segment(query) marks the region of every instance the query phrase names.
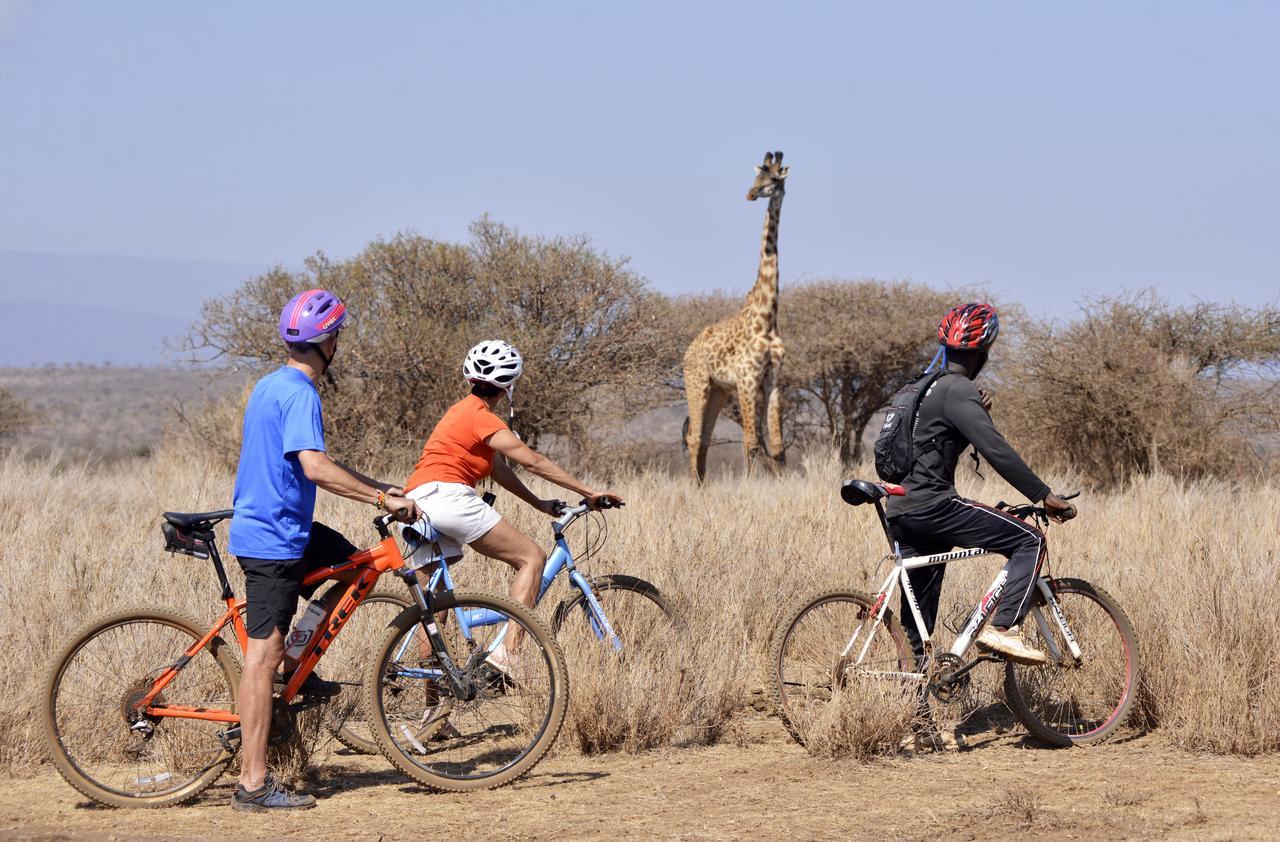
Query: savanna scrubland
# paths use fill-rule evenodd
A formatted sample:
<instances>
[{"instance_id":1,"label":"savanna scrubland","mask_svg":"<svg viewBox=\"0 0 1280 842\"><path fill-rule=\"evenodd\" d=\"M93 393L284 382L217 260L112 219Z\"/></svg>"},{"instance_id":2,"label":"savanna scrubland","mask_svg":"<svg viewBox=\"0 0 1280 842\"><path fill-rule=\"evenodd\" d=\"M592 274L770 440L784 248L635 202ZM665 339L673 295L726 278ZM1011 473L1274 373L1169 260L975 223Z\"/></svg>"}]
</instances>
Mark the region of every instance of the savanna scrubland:
<instances>
[{"instance_id":1,"label":"savanna scrubland","mask_svg":"<svg viewBox=\"0 0 1280 842\"><path fill-rule=\"evenodd\" d=\"M841 583L872 591L886 547L872 513L844 506L837 493L841 478L872 475L863 444L887 398L933 356L936 319L955 300L983 296L982 290L936 290L912 283L830 280L781 286L781 332L786 344L788 466L780 475L748 474L730 457L701 488L687 479L679 446L679 355L701 327L739 305L730 295L664 298L619 260L580 238L535 238L482 218L466 243L441 243L409 233L377 242L347 261L316 255L300 273L276 269L209 303L185 342L190 354L220 360L225 375L244 383L280 359L273 325L280 302L302 287L325 286L341 293L355 314L332 373L321 383L331 450L349 463L401 480L439 412L461 394L456 363L474 340L503 335L523 350L528 372L516 392L516 426L529 441L624 494L630 505L608 515L608 544L586 566L591 573L625 572L651 580L679 607L689 628L679 641L620 660L571 651L571 710L544 782L511 795L514 804L533 805L537 789L578 768L669 780L678 757L725 764L736 750L748 769L768 768L770 755L830 801L830 778L894 777L902 764L923 764L943 778L964 778L964 758L1003 769L1004 754L848 762L847 757L895 755L897 740L834 720L804 754L771 718L766 651L782 617L804 594ZM1119 599L1137 631L1144 671L1142 690L1124 737L1096 750L1020 752L1006 772L1013 777L1034 776L1035 764L1078 764L1063 774L1087 777L1090 760L1125 767L1125 740L1138 740L1140 761L1193 770L1207 755L1248 760L1269 781L1280 744L1280 636L1271 614L1280 599L1280 511L1274 437L1280 427L1280 310L1204 303L1174 307L1150 291L1085 302L1079 312L1052 324L1031 319L1012 302L1001 302L1004 328L988 374L997 424L1056 489L1083 489L1080 519L1049 531L1052 571L1094 581ZM217 593L205 562L161 553L159 512L228 506L245 391L237 385L170 415L164 437L117 458L10 447L0 458L0 596L0 651L23 654L0 677L0 770L10 777L48 779L35 712L47 659L90 617L141 599L211 621ZM1001 783L986 804L964 808L990 828L1035 829L1046 814L1069 810L1048 790ZM940 621L965 613L994 571L990 560L951 565ZM322 494L317 515L359 543L373 540L369 510ZM962 493L988 502L1017 496L988 470L978 477L964 460L959 471ZM455 573L469 587L506 591L506 568L470 557ZM42 425L40 407L0 394L0 433ZM501 511L541 541L551 536L539 515L501 496ZM1137 815L1147 809L1120 790L1092 793L1104 810ZM352 762L320 738L310 775ZM1198 801L1174 826L1190 832L1209 822ZM121 393L104 427L118 426L136 402ZM993 674L978 679L998 703ZM886 719L876 727L905 729L905 722Z\"/></svg>"}]
</instances>

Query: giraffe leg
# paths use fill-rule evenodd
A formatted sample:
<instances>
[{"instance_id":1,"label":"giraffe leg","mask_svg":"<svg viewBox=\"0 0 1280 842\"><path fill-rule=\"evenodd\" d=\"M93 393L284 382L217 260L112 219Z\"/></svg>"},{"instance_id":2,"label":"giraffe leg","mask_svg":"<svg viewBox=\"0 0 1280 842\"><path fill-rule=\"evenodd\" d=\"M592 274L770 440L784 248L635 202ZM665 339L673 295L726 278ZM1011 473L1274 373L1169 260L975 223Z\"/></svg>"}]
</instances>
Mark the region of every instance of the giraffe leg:
<instances>
[{"instance_id":1,"label":"giraffe leg","mask_svg":"<svg viewBox=\"0 0 1280 842\"><path fill-rule=\"evenodd\" d=\"M747 475L751 475L755 460L760 450L759 432L761 424L761 414L762 408L760 381L744 383L740 382L738 386L738 399L742 418L743 446Z\"/></svg>"},{"instance_id":2,"label":"giraffe leg","mask_svg":"<svg viewBox=\"0 0 1280 842\"><path fill-rule=\"evenodd\" d=\"M705 479L707 454L711 444L715 425L724 401L725 393L713 385L709 390L701 421L700 445L696 454L695 468L697 477L700 482Z\"/></svg>"},{"instance_id":3,"label":"giraffe leg","mask_svg":"<svg viewBox=\"0 0 1280 842\"><path fill-rule=\"evenodd\" d=\"M685 373L685 387L689 416L685 425L685 442L688 454L691 475L695 481L702 482L705 464L705 451L709 443L709 436L704 436L704 418L714 387L706 373L693 369L688 369Z\"/></svg>"},{"instance_id":4,"label":"giraffe leg","mask_svg":"<svg viewBox=\"0 0 1280 842\"><path fill-rule=\"evenodd\" d=\"M769 370L766 379L768 438L768 451L773 460L773 467L778 468L785 464L786 458L782 433L782 403L780 382L783 348L781 341L775 338L771 344Z\"/></svg>"}]
</instances>

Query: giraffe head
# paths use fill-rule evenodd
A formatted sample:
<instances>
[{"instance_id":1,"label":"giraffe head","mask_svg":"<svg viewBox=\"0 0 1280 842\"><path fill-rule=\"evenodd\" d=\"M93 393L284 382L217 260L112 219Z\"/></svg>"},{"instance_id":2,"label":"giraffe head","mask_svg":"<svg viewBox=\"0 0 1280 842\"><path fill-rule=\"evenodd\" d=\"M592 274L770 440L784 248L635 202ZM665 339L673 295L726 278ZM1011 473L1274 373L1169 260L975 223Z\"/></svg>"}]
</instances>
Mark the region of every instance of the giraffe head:
<instances>
[{"instance_id":1,"label":"giraffe head","mask_svg":"<svg viewBox=\"0 0 1280 842\"><path fill-rule=\"evenodd\" d=\"M784 183L790 167L782 167L783 152L765 152L763 164L755 167L756 177L746 196L747 200L753 201L760 197L772 197L775 193L781 195L784 191Z\"/></svg>"}]
</instances>

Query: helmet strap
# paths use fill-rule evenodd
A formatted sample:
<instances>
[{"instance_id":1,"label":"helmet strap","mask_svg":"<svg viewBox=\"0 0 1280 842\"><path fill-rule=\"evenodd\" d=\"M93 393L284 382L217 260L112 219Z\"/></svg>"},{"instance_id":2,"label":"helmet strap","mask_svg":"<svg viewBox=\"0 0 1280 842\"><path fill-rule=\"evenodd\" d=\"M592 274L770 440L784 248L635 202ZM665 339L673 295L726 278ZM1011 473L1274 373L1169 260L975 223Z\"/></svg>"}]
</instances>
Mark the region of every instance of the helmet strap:
<instances>
[{"instance_id":1,"label":"helmet strap","mask_svg":"<svg viewBox=\"0 0 1280 842\"><path fill-rule=\"evenodd\" d=\"M322 375L327 372L331 364L332 356L325 354L322 349L320 343L310 343L312 348L321 358L324 362L324 368L321 372Z\"/></svg>"},{"instance_id":2,"label":"helmet strap","mask_svg":"<svg viewBox=\"0 0 1280 842\"><path fill-rule=\"evenodd\" d=\"M506 393L508 398L509 408L509 427L514 418L514 382L506 387Z\"/></svg>"}]
</instances>

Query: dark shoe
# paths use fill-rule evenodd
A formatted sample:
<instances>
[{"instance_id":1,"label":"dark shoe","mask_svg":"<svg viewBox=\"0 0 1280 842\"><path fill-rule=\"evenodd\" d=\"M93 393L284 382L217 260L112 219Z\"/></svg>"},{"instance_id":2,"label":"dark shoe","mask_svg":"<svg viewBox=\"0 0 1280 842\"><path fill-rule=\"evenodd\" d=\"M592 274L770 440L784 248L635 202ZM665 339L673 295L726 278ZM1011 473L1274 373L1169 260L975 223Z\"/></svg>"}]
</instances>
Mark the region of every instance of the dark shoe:
<instances>
[{"instance_id":1,"label":"dark shoe","mask_svg":"<svg viewBox=\"0 0 1280 842\"><path fill-rule=\"evenodd\" d=\"M317 673L311 672L300 686L298 692L300 696L315 698L330 698L338 696L343 691L343 684L322 679ZM293 674L289 673L281 676L274 682L274 689L277 694L283 693Z\"/></svg>"},{"instance_id":2,"label":"dark shoe","mask_svg":"<svg viewBox=\"0 0 1280 842\"><path fill-rule=\"evenodd\" d=\"M250 812L264 812L272 810L292 810L309 809L316 806L316 799L308 794L294 794L277 781L272 774L268 773L261 788L251 791L245 790L240 784L236 785L231 804L232 810Z\"/></svg>"}]
</instances>

